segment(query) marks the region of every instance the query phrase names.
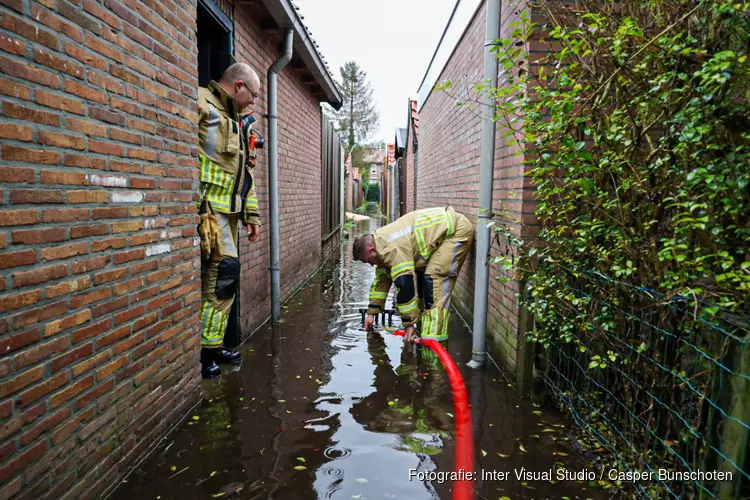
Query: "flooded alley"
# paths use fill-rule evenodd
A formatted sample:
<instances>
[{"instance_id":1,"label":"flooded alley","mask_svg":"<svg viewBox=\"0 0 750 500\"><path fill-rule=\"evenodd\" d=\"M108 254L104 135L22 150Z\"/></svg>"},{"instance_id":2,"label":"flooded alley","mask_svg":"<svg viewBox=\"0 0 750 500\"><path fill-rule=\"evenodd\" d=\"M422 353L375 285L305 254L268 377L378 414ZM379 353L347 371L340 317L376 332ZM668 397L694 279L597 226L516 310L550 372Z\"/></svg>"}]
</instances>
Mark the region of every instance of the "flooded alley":
<instances>
[{"instance_id":1,"label":"flooded alley","mask_svg":"<svg viewBox=\"0 0 750 500\"><path fill-rule=\"evenodd\" d=\"M421 355L404 348L401 338L382 332L368 335L361 327L360 308L366 307L373 267L350 260L351 245L343 244L339 261L326 266L283 306L283 324L261 328L242 348L244 364L232 372L224 367L220 380L204 381L204 401L173 434L161 442L157 453L132 473L113 495L118 499L207 499L211 498L338 499L450 499L451 482L410 480L410 469L426 472L449 472L453 470L453 413L451 391L443 370ZM465 367L471 356L471 337L465 324L454 313L448 349L462 371L470 395L475 444L475 469L481 476L474 484L478 498L542 499L547 498L604 498L589 482L543 480L532 477L517 479L516 473L552 471L558 466L574 472L590 467L566 440L571 424L549 410L539 410L517 396L498 370L492 367L478 373ZM495 478L481 478L482 470Z\"/></svg>"}]
</instances>

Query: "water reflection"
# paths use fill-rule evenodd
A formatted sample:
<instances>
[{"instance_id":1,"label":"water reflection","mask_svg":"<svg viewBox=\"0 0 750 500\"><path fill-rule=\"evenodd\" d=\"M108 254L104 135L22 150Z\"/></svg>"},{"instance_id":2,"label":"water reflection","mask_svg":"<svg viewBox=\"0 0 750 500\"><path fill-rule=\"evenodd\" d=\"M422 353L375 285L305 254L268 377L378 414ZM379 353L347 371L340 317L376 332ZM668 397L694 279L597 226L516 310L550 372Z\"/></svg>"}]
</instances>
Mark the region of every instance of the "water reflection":
<instances>
[{"instance_id":1,"label":"water reflection","mask_svg":"<svg viewBox=\"0 0 750 500\"><path fill-rule=\"evenodd\" d=\"M453 466L453 438L452 397L446 376L434 359L417 349L404 349L402 339L390 335L368 334L361 330L359 309L366 306L373 268L351 260L350 244L343 248L338 262L323 270L282 308L283 324L262 328L243 348L244 363L238 371L225 371L220 380L204 382L204 402L173 435L161 443L158 455L140 466L115 493L114 498L206 499L211 498L334 499L338 500L383 498L414 499L450 498L450 485L409 480L409 470L451 471ZM471 354L471 340L464 325L454 316L447 348L461 369L470 395L477 469L511 471L516 469L547 470L559 462L576 471L585 466L566 442L566 422L548 411L538 411L508 388L499 373L465 369ZM479 481L474 485L482 498L543 498L602 498L586 484L566 483L523 484L513 481ZM379 221L367 221L358 230L370 232L378 227Z\"/></svg>"}]
</instances>

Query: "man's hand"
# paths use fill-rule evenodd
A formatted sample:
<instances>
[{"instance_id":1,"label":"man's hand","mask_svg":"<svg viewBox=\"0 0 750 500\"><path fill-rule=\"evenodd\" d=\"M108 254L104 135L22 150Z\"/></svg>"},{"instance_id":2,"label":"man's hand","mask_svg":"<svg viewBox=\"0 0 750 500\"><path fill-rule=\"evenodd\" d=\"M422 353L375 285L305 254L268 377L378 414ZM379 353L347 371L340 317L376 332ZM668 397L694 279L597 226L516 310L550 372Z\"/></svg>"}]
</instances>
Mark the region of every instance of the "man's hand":
<instances>
[{"instance_id":1,"label":"man's hand","mask_svg":"<svg viewBox=\"0 0 750 500\"><path fill-rule=\"evenodd\" d=\"M419 337L419 336L416 331L414 326L410 326L410 327L405 328L404 340L404 344L406 344L410 343L415 339Z\"/></svg>"},{"instance_id":2,"label":"man's hand","mask_svg":"<svg viewBox=\"0 0 750 500\"><path fill-rule=\"evenodd\" d=\"M248 239L250 242L254 242L258 239L259 233L259 226L254 224L247 224L245 225L248 235Z\"/></svg>"},{"instance_id":3,"label":"man's hand","mask_svg":"<svg viewBox=\"0 0 750 500\"><path fill-rule=\"evenodd\" d=\"M375 319L375 315L369 314L368 315L364 323L365 330L370 331L374 328L373 327Z\"/></svg>"}]
</instances>

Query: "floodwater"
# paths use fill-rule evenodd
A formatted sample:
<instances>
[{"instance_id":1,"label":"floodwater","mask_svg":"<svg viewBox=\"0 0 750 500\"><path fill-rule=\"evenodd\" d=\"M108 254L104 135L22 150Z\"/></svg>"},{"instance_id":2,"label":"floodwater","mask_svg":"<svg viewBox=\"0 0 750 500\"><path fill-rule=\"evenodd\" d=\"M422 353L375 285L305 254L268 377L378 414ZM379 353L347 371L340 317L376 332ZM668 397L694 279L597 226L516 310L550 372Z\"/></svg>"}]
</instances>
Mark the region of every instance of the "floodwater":
<instances>
[{"instance_id":1,"label":"floodwater","mask_svg":"<svg viewBox=\"0 0 750 500\"><path fill-rule=\"evenodd\" d=\"M350 261L350 245L342 245L341 259L323 269L282 308L283 323L258 330L242 348L244 363L238 368L222 367L222 378L204 382L204 401L174 434L163 440L155 457L145 462L122 483L112 496L117 499L338 499L451 499L451 483L417 479L409 471L448 472L453 471L453 413L451 392L444 372L414 346L405 350L401 338L385 333L368 334L362 330L359 309L366 307L369 287L374 271L370 266ZM557 468L564 467L569 473L594 469L568 441L571 423L549 409L537 409L517 395L493 365L480 372L465 367L471 356L471 337L465 324L454 313L448 350L462 371L470 396L475 447L476 498L542 499L609 498L590 481L557 480ZM516 473L533 473L538 476L518 479ZM553 470L551 480L538 475Z\"/></svg>"}]
</instances>

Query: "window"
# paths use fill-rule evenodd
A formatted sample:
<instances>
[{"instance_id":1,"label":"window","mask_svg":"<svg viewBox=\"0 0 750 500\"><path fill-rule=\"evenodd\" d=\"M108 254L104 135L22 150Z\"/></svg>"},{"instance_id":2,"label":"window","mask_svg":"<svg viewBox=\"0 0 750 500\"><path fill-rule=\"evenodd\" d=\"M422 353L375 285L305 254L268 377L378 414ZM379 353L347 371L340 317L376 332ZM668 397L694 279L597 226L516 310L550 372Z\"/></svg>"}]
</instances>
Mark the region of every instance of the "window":
<instances>
[{"instance_id":1,"label":"window","mask_svg":"<svg viewBox=\"0 0 750 500\"><path fill-rule=\"evenodd\" d=\"M211 80L219 80L224 71L235 62L233 55L234 51L233 34L233 21L211 0L199 0L197 12L197 27L199 86L206 87Z\"/></svg>"}]
</instances>

